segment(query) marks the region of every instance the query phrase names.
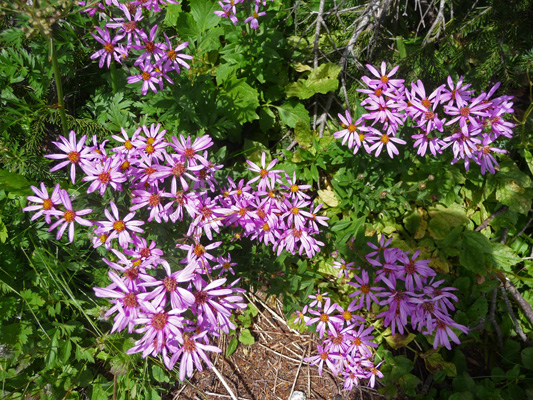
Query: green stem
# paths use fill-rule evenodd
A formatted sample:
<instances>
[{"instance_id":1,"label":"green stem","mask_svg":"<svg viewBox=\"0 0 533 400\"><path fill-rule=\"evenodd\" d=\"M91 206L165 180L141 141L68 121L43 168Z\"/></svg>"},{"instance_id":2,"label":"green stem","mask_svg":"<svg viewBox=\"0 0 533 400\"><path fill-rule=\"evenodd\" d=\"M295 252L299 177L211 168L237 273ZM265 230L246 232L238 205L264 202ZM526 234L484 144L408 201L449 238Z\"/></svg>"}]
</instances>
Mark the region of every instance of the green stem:
<instances>
[{"instance_id":1,"label":"green stem","mask_svg":"<svg viewBox=\"0 0 533 400\"><path fill-rule=\"evenodd\" d=\"M115 63L116 62L112 61L110 66L111 80L112 86L112 90L113 94L116 94L118 90L117 87L117 83L116 68Z\"/></svg>"},{"instance_id":2,"label":"green stem","mask_svg":"<svg viewBox=\"0 0 533 400\"><path fill-rule=\"evenodd\" d=\"M50 44L50 59L52 63L53 72L55 81L58 100L58 105L61 122L63 133L66 136L68 133L68 128L63 95L63 91L62 87L60 71L53 39L52 37L49 38Z\"/></svg>"}]
</instances>

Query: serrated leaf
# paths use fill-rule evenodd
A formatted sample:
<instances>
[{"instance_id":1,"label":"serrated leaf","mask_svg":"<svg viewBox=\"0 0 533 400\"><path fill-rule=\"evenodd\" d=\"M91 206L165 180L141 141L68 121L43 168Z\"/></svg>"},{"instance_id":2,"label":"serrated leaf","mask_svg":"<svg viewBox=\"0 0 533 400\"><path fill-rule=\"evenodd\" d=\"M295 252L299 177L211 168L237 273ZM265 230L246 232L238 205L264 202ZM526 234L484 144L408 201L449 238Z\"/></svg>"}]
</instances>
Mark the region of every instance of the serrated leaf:
<instances>
[{"instance_id":1,"label":"serrated leaf","mask_svg":"<svg viewBox=\"0 0 533 400\"><path fill-rule=\"evenodd\" d=\"M493 265L497 268L505 270L509 270L513 266L521 262L522 258L517 255L511 248L503 244L499 243L492 243L492 250L489 256Z\"/></svg>"},{"instance_id":2,"label":"serrated leaf","mask_svg":"<svg viewBox=\"0 0 533 400\"><path fill-rule=\"evenodd\" d=\"M215 0L191 0L190 3L191 14L194 20L201 31L205 31L216 26L220 21L220 17L213 13L220 8L218 4Z\"/></svg>"},{"instance_id":3,"label":"serrated leaf","mask_svg":"<svg viewBox=\"0 0 533 400\"><path fill-rule=\"evenodd\" d=\"M325 94L338 88L338 75L342 67L336 64L330 63L326 63L312 70L307 78L300 78L297 82L289 84L285 88L286 95L289 97L297 97L300 99L307 99L317 93Z\"/></svg>"},{"instance_id":4,"label":"serrated leaf","mask_svg":"<svg viewBox=\"0 0 533 400\"><path fill-rule=\"evenodd\" d=\"M251 345L255 343L255 339L252 335L249 329L242 329L238 339L242 344L247 345Z\"/></svg>"},{"instance_id":5,"label":"serrated leaf","mask_svg":"<svg viewBox=\"0 0 533 400\"><path fill-rule=\"evenodd\" d=\"M176 26L179 14L182 12L181 4L167 4L165 8L166 12L165 19L165 24L168 26Z\"/></svg>"},{"instance_id":6,"label":"serrated leaf","mask_svg":"<svg viewBox=\"0 0 533 400\"><path fill-rule=\"evenodd\" d=\"M7 228L3 221L0 218L0 242L5 243L8 237L8 233Z\"/></svg>"},{"instance_id":7,"label":"serrated leaf","mask_svg":"<svg viewBox=\"0 0 533 400\"><path fill-rule=\"evenodd\" d=\"M488 310L488 302L486 298L487 297L478 297L475 302L471 305L467 312L468 317L473 321L478 320L482 318L487 314Z\"/></svg>"},{"instance_id":8,"label":"serrated leaf","mask_svg":"<svg viewBox=\"0 0 533 400\"><path fill-rule=\"evenodd\" d=\"M279 113L280 118L283 123L291 128L295 128L298 121L300 121L309 126L310 124L310 119L309 114L304 105L298 102L294 101L289 101L280 106L275 106Z\"/></svg>"}]
</instances>

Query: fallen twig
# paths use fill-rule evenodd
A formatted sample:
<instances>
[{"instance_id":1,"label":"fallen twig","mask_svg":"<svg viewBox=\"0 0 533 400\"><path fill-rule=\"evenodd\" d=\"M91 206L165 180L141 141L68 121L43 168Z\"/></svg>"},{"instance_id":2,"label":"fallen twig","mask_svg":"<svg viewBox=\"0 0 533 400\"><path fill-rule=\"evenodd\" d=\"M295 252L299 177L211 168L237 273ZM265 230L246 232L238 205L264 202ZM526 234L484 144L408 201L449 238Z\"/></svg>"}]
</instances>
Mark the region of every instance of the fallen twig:
<instances>
[{"instance_id":1,"label":"fallen twig","mask_svg":"<svg viewBox=\"0 0 533 400\"><path fill-rule=\"evenodd\" d=\"M233 392L222 375L214 365L212 365L212 369L215 374L216 374L220 381L226 389L232 399L233 400L238 400L236 395Z\"/></svg>"}]
</instances>

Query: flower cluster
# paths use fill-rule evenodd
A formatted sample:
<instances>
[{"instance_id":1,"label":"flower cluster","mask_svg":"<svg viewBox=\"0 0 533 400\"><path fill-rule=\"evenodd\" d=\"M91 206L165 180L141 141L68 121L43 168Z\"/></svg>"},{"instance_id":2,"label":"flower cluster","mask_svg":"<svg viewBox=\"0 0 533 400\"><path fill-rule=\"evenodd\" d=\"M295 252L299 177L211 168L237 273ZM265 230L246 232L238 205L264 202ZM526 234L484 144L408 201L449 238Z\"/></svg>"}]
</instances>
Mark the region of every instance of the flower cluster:
<instances>
[{"instance_id":1,"label":"flower cluster","mask_svg":"<svg viewBox=\"0 0 533 400\"><path fill-rule=\"evenodd\" d=\"M314 300L297 315L297 321L309 325L316 325L316 330L322 343L317 346L318 354L307 358L312 365L317 365L321 374L324 363L335 375L339 374L345 378L344 389L350 390L364 379L373 387L376 379L383 376L374 364L372 348L377 347L370 336L374 326L365 327L365 319L359 314L366 310L382 308L376 318L383 318L384 327L390 327L392 336L397 333L406 334L411 329L433 337L433 346L436 350L441 345L451 350L451 341L460 344L459 338L453 328L468 334L468 328L453 321L449 313L455 309L453 303L459 299L452 292L457 289L450 287L441 287L443 280L435 280L436 273L429 266L430 260L419 260L420 250L412 254L397 248L389 248L392 239L387 240L382 236L379 245L367 244L374 250L366 255L366 259L370 266L369 270L361 268L349 284L356 290L349 296L354 299L346 308L331 301L327 292L309 296ZM347 270L352 264L342 260L335 265L342 270Z\"/></svg>"},{"instance_id":2,"label":"flower cluster","mask_svg":"<svg viewBox=\"0 0 533 400\"><path fill-rule=\"evenodd\" d=\"M322 244L312 237L327 218L315 215L320 207L308 212L305 207L315 207L303 191L309 186L297 184L295 175L280 187L291 193L283 201L272 192L280 184L282 171L273 169L276 159L266 167L264 153L260 167L249 161L248 168L259 175L245 184L243 180L236 186L230 178L230 187L220 193L214 173L222 167L209 160L208 148L214 144L209 136L192 137L173 136L167 141L166 130L159 124L138 127L131 135L123 129L120 135L112 135L117 145L109 150L107 140L100 144L94 137L91 145L87 145L85 135L77 141L75 132L55 143L61 152L47 157L61 162L51 169L69 168L73 184L81 169L87 194L98 193L104 200L106 193L121 191L126 186L133 196L129 208L109 200L100 219L90 220L81 217L93 213L91 209L78 210L74 208L68 193L57 184L51 194L43 183L40 188L32 187L35 194L27 199L35 204L23 210L36 212L32 220L43 215L51 230L58 228L57 239L62 237L67 228L70 242L74 240L74 222L93 228L93 247L106 247L110 256L103 259L110 268L109 277L112 282L107 288L95 288L95 295L109 299L113 305L105 315L114 319L112 331L134 331L143 335L128 352L161 357L170 370L179 362L180 380L192 375L193 366L201 370L201 359L211 366L205 351L220 352L219 348L210 344L211 339L236 328L230 319L233 311L245 307L237 281L228 282L225 274L234 272L230 254L219 256L213 254L222 242L212 240L223 226L243 227L245 236L273 245L279 253L283 250L314 255ZM184 253L184 258L172 267L155 241L149 242L144 235L144 229L150 223L180 222L187 222L185 242L181 241L175 246ZM219 270L217 279L213 278L214 270Z\"/></svg>"},{"instance_id":3,"label":"flower cluster","mask_svg":"<svg viewBox=\"0 0 533 400\"><path fill-rule=\"evenodd\" d=\"M231 22L235 25L237 24L239 20L237 14L241 11L237 8L239 4L243 4L244 0L219 0L218 2L222 10L213 11L216 15L222 18L229 18ZM243 21L249 24L251 29L258 30L259 28L259 23L258 18L262 16L266 15L266 12L260 11L260 7L266 6L267 0L255 0L251 6L254 10L250 10L249 16Z\"/></svg>"},{"instance_id":4,"label":"flower cluster","mask_svg":"<svg viewBox=\"0 0 533 400\"><path fill-rule=\"evenodd\" d=\"M222 202L228 211L229 217L225 220L230 224L243 230L242 236L257 240L267 245L271 244L279 256L284 249L292 254L297 253L301 256L304 252L310 258L320 251L320 247L323 243L313 237L320 232L319 225L326 226L327 217L317 215L323 204L315 207L309 196L304 192L311 186L298 184L295 172L292 178L283 171L274 169L277 158L266 165L266 154L262 153L261 166L247 160L249 170L258 175L247 182L242 180L237 184L230 179L229 185L223 192Z\"/></svg>"},{"instance_id":5,"label":"flower cluster","mask_svg":"<svg viewBox=\"0 0 533 400\"><path fill-rule=\"evenodd\" d=\"M103 28L96 27L96 33L91 33L95 39L102 47L92 55L90 59L99 59L99 67L103 68L105 64L109 69L113 61L120 64L125 60L135 57L133 64L140 72L127 78L128 83L142 82L141 94L146 95L149 89L156 92L163 89L164 81L174 84L169 74L173 71L179 74L182 68L191 69L187 61L194 57L181 52L188 46L188 42L184 42L178 45L173 45L167 35L163 34L165 40L158 40L158 25L143 28L143 13L162 11L159 5L168 3L177 4L175 0L161 0L135 1L125 4L119 3L115 0L106 0L107 10L112 15ZM86 10L90 15L105 8L99 3Z\"/></svg>"},{"instance_id":6,"label":"flower cluster","mask_svg":"<svg viewBox=\"0 0 533 400\"><path fill-rule=\"evenodd\" d=\"M406 141L398 137L402 126L409 126L415 129L415 133L411 135L418 155L424 156L429 150L434 157L448 147L452 148L454 156L452 164L462 159L467 170L471 161L480 165L482 174L486 172L495 173L495 169L498 165L492 153L502 153L506 151L492 145L501 136L511 138L514 124L505 119L505 115L513 112L512 96L493 97L500 84L496 84L488 91L475 96L475 91L469 89L471 84L464 84L462 77L455 83L450 76L446 83L429 93L421 80L411 84L410 90L404 86L404 80L393 78L398 69L398 65L388 72L384 61L379 71L371 65L366 65L373 76L361 78L367 87L358 91L369 96L361 102L367 112L354 122L348 110L343 115L338 113L343 129L334 133L334 137L341 140L356 154L361 147L377 156L385 149L391 158L400 153L396 145L405 145Z\"/></svg>"}]
</instances>

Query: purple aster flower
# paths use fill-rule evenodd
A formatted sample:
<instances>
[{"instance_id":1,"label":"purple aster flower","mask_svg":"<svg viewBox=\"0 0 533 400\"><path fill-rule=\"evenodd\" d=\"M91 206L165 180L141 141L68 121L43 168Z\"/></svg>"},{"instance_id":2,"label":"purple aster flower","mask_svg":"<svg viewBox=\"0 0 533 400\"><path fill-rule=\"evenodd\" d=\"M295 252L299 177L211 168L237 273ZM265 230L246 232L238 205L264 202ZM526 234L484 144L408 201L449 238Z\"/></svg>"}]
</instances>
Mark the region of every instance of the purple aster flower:
<instances>
[{"instance_id":1,"label":"purple aster flower","mask_svg":"<svg viewBox=\"0 0 533 400\"><path fill-rule=\"evenodd\" d=\"M370 145L369 151L371 152L375 150L375 157L379 156L384 147L385 147L390 158L394 158L394 155L398 155L399 151L394 143L405 145L407 143L403 140L388 134L383 134L379 136L375 136L376 142L371 147Z\"/></svg>"},{"instance_id":2,"label":"purple aster flower","mask_svg":"<svg viewBox=\"0 0 533 400\"><path fill-rule=\"evenodd\" d=\"M196 261L189 263L185 269L173 273L168 262L162 261L161 263L166 273L166 277L161 280L146 274L142 275L141 279L145 281L138 286L144 287L154 287L154 289L147 294L144 299L151 302L156 307L160 307L165 308L167 301L167 295L169 296L172 309L178 309L184 311L194 304L195 300L194 296L190 291L179 286L180 283L186 283L191 281L195 274L198 265Z\"/></svg>"},{"instance_id":3,"label":"purple aster flower","mask_svg":"<svg viewBox=\"0 0 533 400\"><path fill-rule=\"evenodd\" d=\"M379 73L374 66L367 64L366 66L372 74L379 79L374 79L364 76L362 79L368 86L374 89L379 87L386 90L392 87L399 89L403 88L404 79L390 79L398 70L399 66L395 66L390 72L386 73L386 64L384 60L381 65L381 70Z\"/></svg>"},{"instance_id":4,"label":"purple aster flower","mask_svg":"<svg viewBox=\"0 0 533 400\"><path fill-rule=\"evenodd\" d=\"M222 9L223 10L218 10L214 11L214 14L220 17L225 18L229 18L231 22L235 25L237 24L238 20L238 19L234 13L233 13L231 4L224 4L219 0L219 4Z\"/></svg>"},{"instance_id":5,"label":"purple aster flower","mask_svg":"<svg viewBox=\"0 0 533 400\"><path fill-rule=\"evenodd\" d=\"M61 238L67 227L69 228L68 239L72 243L74 239L74 221L82 225L90 227L94 224L90 221L80 217L91 213L93 209L87 209L76 211L73 210L72 204L69 196L66 190L60 189L59 196L62 204L65 209L64 211L56 210L52 209L48 211L49 214L57 217L60 219L50 226L49 231L51 231L59 226L56 237L56 241Z\"/></svg>"},{"instance_id":6,"label":"purple aster flower","mask_svg":"<svg viewBox=\"0 0 533 400\"><path fill-rule=\"evenodd\" d=\"M51 216L48 212L56 209L56 206L61 204L60 191L60 185L57 183L52 192L52 195L49 195L44 183L40 183L40 190L34 186L30 186L36 196L28 196L27 200L38 204L25 207L23 211L39 211L32 216L31 221L37 219L44 214L45 220L48 224L51 224Z\"/></svg>"},{"instance_id":7,"label":"purple aster flower","mask_svg":"<svg viewBox=\"0 0 533 400\"><path fill-rule=\"evenodd\" d=\"M448 106L449 105L457 104L458 102L467 103L470 99L470 95L474 93L474 90L466 90L472 85L470 84L463 85L463 77L460 77L459 81L455 85L450 75L447 79L448 88L444 87L443 88L440 99L442 103L448 102Z\"/></svg>"},{"instance_id":8,"label":"purple aster flower","mask_svg":"<svg viewBox=\"0 0 533 400\"><path fill-rule=\"evenodd\" d=\"M429 266L430 260L416 260L422 250L418 249L409 259L408 254L404 253L398 258L403 267L400 271L404 274L405 286L408 291L423 290L428 277L436 275L435 271Z\"/></svg>"},{"instance_id":9,"label":"purple aster flower","mask_svg":"<svg viewBox=\"0 0 533 400\"><path fill-rule=\"evenodd\" d=\"M439 345L443 345L449 350L451 350L450 339L457 344L461 343L458 337L452 329L452 327L460 330L467 335L468 331L468 328L464 326L454 322L451 318L447 317L444 317L436 319L434 326L426 332L422 332L425 334L431 334L436 327L436 331L433 346L435 350Z\"/></svg>"},{"instance_id":10,"label":"purple aster flower","mask_svg":"<svg viewBox=\"0 0 533 400\"><path fill-rule=\"evenodd\" d=\"M182 155L186 157L190 165L197 165L200 160L207 162L199 153L205 150L213 145L213 142L210 136L206 135L196 138L191 145L191 138L189 135L186 140L181 134L179 140L175 137L172 137L172 142L174 142L170 145L174 148L177 153Z\"/></svg>"},{"instance_id":11,"label":"purple aster flower","mask_svg":"<svg viewBox=\"0 0 533 400\"><path fill-rule=\"evenodd\" d=\"M357 289L357 290L349 295L349 297L355 297L355 298L350 305L349 308L355 307L355 309L361 309L366 304L366 309L371 310L371 301L372 301L379 306L380 302L377 297L381 295L374 293L385 289L379 286L372 287L369 280L369 276L366 270L363 269L361 273L362 275L361 277L356 274L354 275L354 279L358 282L349 282L349 284ZM357 303L358 299L359 301L358 305Z\"/></svg>"},{"instance_id":12,"label":"purple aster flower","mask_svg":"<svg viewBox=\"0 0 533 400\"><path fill-rule=\"evenodd\" d=\"M236 275L232 267L237 265L237 263L233 262L231 262L231 254L227 253L229 254L225 257L220 256L217 260L218 264L212 268L214 269L212 270L221 269L220 273L221 275L230 271L232 275Z\"/></svg>"},{"instance_id":13,"label":"purple aster flower","mask_svg":"<svg viewBox=\"0 0 533 400\"><path fill-rule=\"evenodd\" d=\"M353 330L351 331L352 341L349 351L353 356L357 356L358 353L369 358L372 354L370 350L371 347L378 347L377 343L373 343L374 336L368 335L373 331L374 327L370 326L365 329L364 323L361 323L357 331Z\"/></svg>"},{"instance_id":14,"label":"purple aster flower","mask_svg":"<svg viewBox=\"0 0 533 400\"><path fill-rule=\"evenodd\" d=\"M112 18L110 23L106 23L106 27L117 29L119 34L123 37L126 36L127 38L127 46L130 47L133 41L138 45L140 45L140 38L143 33L142 29L138 28L137 23L143 19L141 7L136 7L134 12L132 9L130 13L130 7L124 4L119 4L119 7L126 17L127 21L123 18Z\"/></svg>"},{"instance_id":15,"label":"purple aster flower","mask_svg":"<svg viewBox=\"0 0 533 400\"><path fill-rule=\"evenodd\" d=\"M183 50L189 45L189 42L185 42L179 45L175 48L173 48L167 35L165 34L166 43L162 45L162 50L166 53L159 61L160 65L164 65L164 70L175 70L179 75L180 71L180 65L186 69L190 69L190 67L185 60L192 60L193 56L183 53L179 52Z\"/></svg>"},{"instance_id":16,"label":"purple aster flower","mask_svg":"<svg viewBox=\"0 0 533 400\"><path fill-rule=\"evenodd\" d=\"M138 226L144 225L144 221L138 221L132 220L136 213L131 211L124 219L120 219L118 209L114 202L112 200L110 204L113 215L105 208L104 212L109 221L101 221L97 223L101 225L104 232L111 232L107 239L108 243L113 239L118 237L119 243L122 248L128 248L129 243L132 241L129 231L141 233L145 231Z\"/></svg>"},{"instance_id":17,"label":"purple aster flower","mask_svg":"<svg viewBox=\"0 0 533 400\"><path fill-rule=\"evenodd\" d=\"M127 181L127 177L119 171L122 162L121 158L111 157L102 162L97 160L95 163L86 163L84 166L84 171L88 175L81 180L86 182L93 181L87 189L87 193L91 193L99 189L100 195L103 196L109 184L115 191L122 191L121 183Z\"/></svg>"},{"instance_id":18,"label":"purple aster flower","mask_svg":"<svg viewBox=\"0 0 533 400\"><path fill-rule=\"evenodd\" d=\"M187 192L183 190L177 190L177 185L176 180L173 180L171 184L171 191L163 194L163 196L173 199L173 201L167 203L164 207L167 214L172 222L182 221L184 216L184 208L191 218L195 218L197 206L196 207L197 198L197 194L193 192ZM172 211L174 206L176 208Z\"/></svg>"},{"instance_id":19,"label":"purple aster flower","mask_svg":"<svg viewBox=\"0 0 533 400\"><path fill-rule=\"evenodd\" d=\"M147 35L143 32L140 33L142 43L138 45L132 45L131 47L136 50L144 50L143 54L136 60L134 64L135 66L146 65L151 63L153 58L156 63L165 55L165 51L163 49L163 44L159 43L154 43L157 31L158 25L154 25L150 31L150 35Z\"/></svg>"},{"instance_id":20,"label":"purple aster flower","mask_svg":"<svg viewBox=\"0 0 533 400\"><path fill-rule=\"evenodd\" d=\"M133 190L132 192L133 198L132 202L134 205L130 207L130 211L135 211L141 208L146 207L150 210L150 214L148 218L148 223L154 219L159 223L163 220L168 222L168 215L164 211L164 207L160 200L163 196L163 191L159 190L156 184L151 187L149 191L141 190Z\"/></svg>"},{"instance_id":21,"label":"purple aster flower","mask_svg":"<svg viewBox=\"0 0 533 400\"><path fill-rule=\"evenodd\" d=\"M346 261L345 260L341 258L340 261L334 261L332 267L336 269L339 269L339 273L337 277L339 278L344 275L346 279L347 278L349 277L349 270L353 270L354 269L353 265L355 265L355 262L346 263Z\"/></svg>"},{"instance_id":22,"label":"purple aster flower","mask_svg":"<svg viewBox=\"0 0 533 400\"><path fill-rule=\"evenodd\" d=\"M248 165L248 169L259 174L259 175L248 181L248 185L252 183L259 180L258 186L258 190L266 190L267 186L270 189L274 188L277 181L279 181L280 177L279 173L284 172L280 170L273 170L278 160L276 159L272 160L266 167L266 154L267 153L263 152L261 158L261 167L248 160L246 162Z\"/></svg>"},{"instance_id":23,"label":"purple aster flower","mask_svg":"<svg viewBox=\"0 0 533 400\"><path fill-rule=\"evenodd\" d=\"M218 347L201 343L201 340L205 340L208 332L204 331L197 334L192 335L188 333L184 333L182 337L179 341L182 344L172 357L171 361L171 365L176 364L181 357L179 372L179 379L183 382L186 377L191 377L193 374L193 367L195 366L199 371L203 371L201 361L202 359L210 369L212 364L205 352L208 351L218 353L223 351Z\"/></svg>"},{"instance_id":24,"label":"purple aster flower","mask_svg":"<svg viewBox=\"0 0 533 400\"><path fill-rule=\"evenodd\" d=\"M335 376L337 373L337 365L338 361L343 359L343 357L336 353L330 353L327 348L322 347L321 345L317 345L317 350L319 354L317 355L305 358L304 361L308 362L312 365L318 365L318 371L320 376L322 375L322 371L324 363L328 366Z\"/></svg>"},{"instance_id":25,"label":"purple aster flower","mask_svg":"<svg viewBox=\"0 0 533 400\"><path fill-rule=\"evenodd\" d=\"M155 93L157 93L157 89L154 84L159 84L161 73L154 70L154 65L147 63L141 67L141 74L131 76L127 78L127 83L135 83L139 81L143 81L142 87L141 94L146 95L149 88Z\"/></svg>"},{"instance_id":26,"label":"purple aster flower","mask_svg":"<svg viewBox=\"0 0 533 400\"><path fill-rule=\"evenodd\" d=\"M84 145L87 137L85 134L76 144L76 133L72 130L69 135L69 140L68 140L62 136L58 136L62 143L57 142L53 142L59 149L66 154L55 154L45 155L46 158L54 159L58 160L67 158L67 160L60 163L50 170L52 172L71 164L71 175L72 183L75 183L76 171L76 165L81 165L95 157L90 154L91 150Z\"/></svg>"},{"instance_id":27,"label":"purple aster flower","mask_svg":"<svg viewBox=\"0 0 533 400\"><path fill-rule=\"evenodd\" d=\"M457 106L445 106L444 108L446 113L451 116L457 116L446 123L447 126L458 121L461 126L469 122L472 127L476 128L480 126L479 120L489 115L486 109L490 107L490 103L486 103L482 100L486 97L482 95L474 99L473 99L471 103L461 100L458 101Z\"/></svg>"},{"instance_id":28,"label":"purple aster flower","mask_svg":"<svg viewBox=\"0 0 533 400\"><path fill-rule=\"evenodd\" d=\"M493 166L499 167L499 165L492 154L492 152L499 153L506 153L506 150L490 146L492 142L490 135L483 135L482 144L478 145L477 154L473 154L477 163L481 166L481 173L484 175L487 170L491 173L495 175L495 167Z\"/></svg>"},{"instance_id":29,"label":"purple aster flower","mask_svg":"<svg viewBox=\"0 0 533 400\"><path fill-rule=\"evenodd\" d=\"M122 53L120 48L116 46L116 43L122 39L124 35L118 35L113 38L112 39L107 28L106 27L104 32L100 27L96 27L96 29L100 37L99 37L93 33L91 33L95 40L102 44L103 48L92 55L91 54L91 59L95 59L100 58L99 64L99 68L103 67L106 62L107 64L107 68L109 68L112 59L121 64L122 57Z\"/></svg>"},{"instance_id":30,"label":"purple aster flower","mask_svg":"<svg viewBox=\"0 0 533 400\"><path fill-rule=\"evenodd\" d=\"M256 31L259 27L258 17L266 15L266 12L259 12L259 6L260 5L256 4L255 5L254 11L253 11L251 16L245 19L244 23L250 23L250 27Z\"/></svg>"},{"instance_id":31,"label":"purple aster flower","mask_svg":"<svg viewBox=\"0 0 533 400\"><path fill-rule=\"evenodd\" d=\"M167 341L173 339L182 340L183 317L179 316L184 310L176 309L166 312L162 307L156 308L149 302L142 302L141 307L144 309L145 313L134 321L136 325L143 325L135 330L138 333L144 333L143 337L134 343L136 344L125 353L130 354L134 354L139 352L143 352L143 358L151 354L161 352L166 345Z\"/></svg>"},{"instance_id":32,"label":"purple aster flower","mask_svg":"<svg viewBox=\"0 0 533 400\"><path fill-rule=\"evenodd\" d=\"M123 143L123 145L111 149L115 152L126 153L133 153L137 150L134 144L135 141L137 141L139 133L140 133L142 128L140 127L134 132L131 139L128 134L122 126L121 128L122 137L116 135L112 135L112 138L119 142Z\"/></svg>"},{"instance_id":33,"label":"purple aster flower","mask_svg":"<svg viewBox=\"0 0 533 400\"><path fill-rule=\"evenodd\" d=\"M129 333L132 333L135 325L134 321L141 316L138 298L138 291L126 286L123 279L119 277L116 273L110 270L108 274L113 283L109 286L105 288L95 287L94 290L97 297L113 299L109 301L115 305L106 312L105 317L108 317L116 313L111 333L124 330L127 326Z\"/></svg>"},{"instance_id":34,"label":"purple aster flower","mask_svg":"<svg viewBox=\"0 0 533 400\"><path fill-rule=\"evenodd\" d=\"M331 300L329 298L325 300L324 308L321 311L309 310L309 313L314 315L317 317L312 318L307 321L307 325L311 325L318 321L317 329L316 328L320 338L322 338L327 328L332 331L336 331L336 326L342 326L344 322L342 317L338 315L331 315L336 311L339 306L335 303L331 304Z\"/></svg>"}]
</instances>

